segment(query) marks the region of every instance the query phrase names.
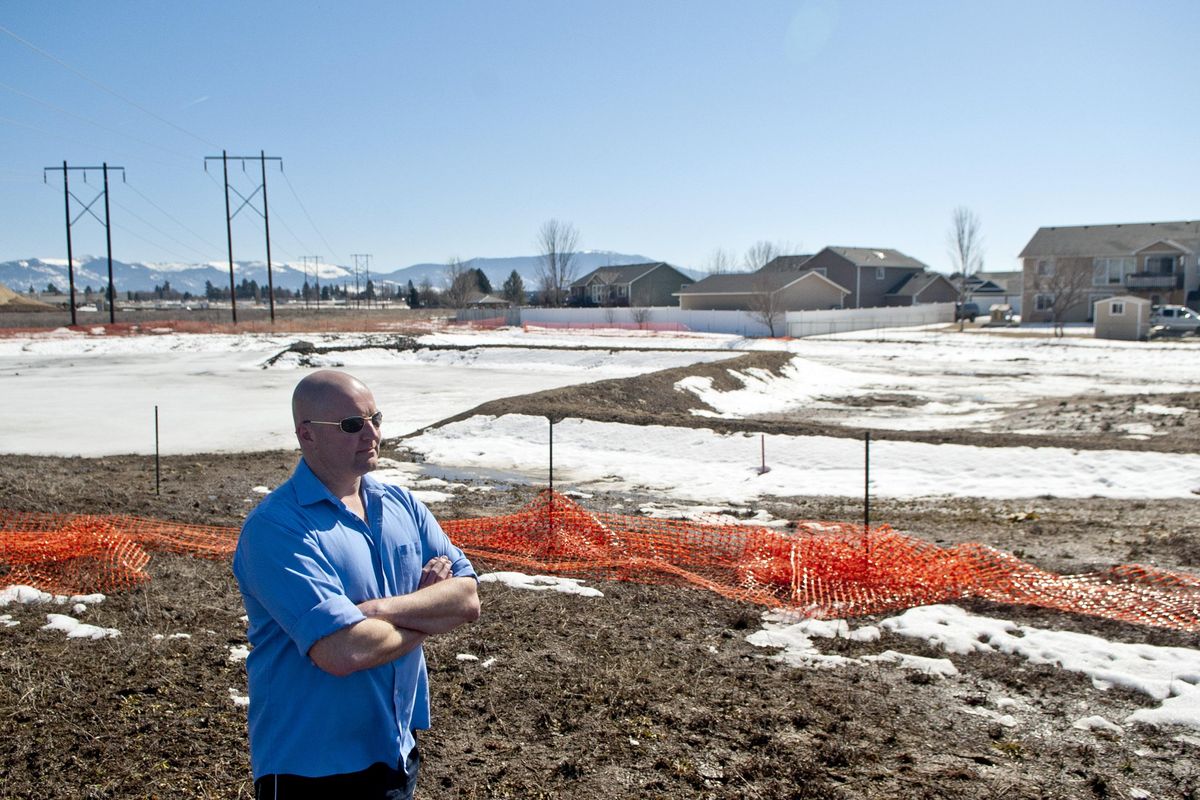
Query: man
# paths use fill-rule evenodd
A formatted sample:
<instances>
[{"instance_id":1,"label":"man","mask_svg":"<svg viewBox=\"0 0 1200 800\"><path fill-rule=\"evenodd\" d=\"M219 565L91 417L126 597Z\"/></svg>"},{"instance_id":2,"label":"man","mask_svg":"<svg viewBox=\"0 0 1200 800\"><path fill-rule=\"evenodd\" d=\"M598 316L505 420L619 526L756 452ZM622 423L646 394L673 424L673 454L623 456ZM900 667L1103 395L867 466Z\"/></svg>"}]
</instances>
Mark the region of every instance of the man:
<instances>
[{"instance_id":1,"label":"man","mask_svg":"<svg viewBox=\"0 0 1200 800\"><path fill-rule=\"evenodd\" d=\"M367 474L378 465L382 416L368 387L346 373L324 370L307 375L294 389L292 410L302 457L290 479L266 497L245 520L232 564L249 618L249 734L256 798L411 798L420 762L414 731L429 727L429 698L422 642L479 617L476 573L462 552L450 542L426 507L405 490L376 481Z\"/></svg>"}]
</instances>

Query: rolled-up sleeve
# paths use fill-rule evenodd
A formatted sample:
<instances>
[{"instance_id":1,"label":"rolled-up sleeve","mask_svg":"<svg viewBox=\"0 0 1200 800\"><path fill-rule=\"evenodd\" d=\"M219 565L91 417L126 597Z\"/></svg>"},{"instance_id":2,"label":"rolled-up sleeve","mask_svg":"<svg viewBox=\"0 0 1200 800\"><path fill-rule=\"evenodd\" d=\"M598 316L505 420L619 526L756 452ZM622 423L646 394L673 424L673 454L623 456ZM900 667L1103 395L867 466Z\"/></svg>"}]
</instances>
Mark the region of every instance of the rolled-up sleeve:
<instances>
[{"instance_id":1,"label":"rolled-up sleeve","mask_svg":"<svg viewBox=\"0 0 1200 800\"><path fill-rule=\"evenodd\" d=\"M269 518L247 519L234 559L234 572L245 596L258 603L264 612L279 625L304 657L317 641L343 628L363 620L365 616L349 598L335 569L310 533ZM251 625L256 622L250 605Z\"/></svg>"}]
</instances>

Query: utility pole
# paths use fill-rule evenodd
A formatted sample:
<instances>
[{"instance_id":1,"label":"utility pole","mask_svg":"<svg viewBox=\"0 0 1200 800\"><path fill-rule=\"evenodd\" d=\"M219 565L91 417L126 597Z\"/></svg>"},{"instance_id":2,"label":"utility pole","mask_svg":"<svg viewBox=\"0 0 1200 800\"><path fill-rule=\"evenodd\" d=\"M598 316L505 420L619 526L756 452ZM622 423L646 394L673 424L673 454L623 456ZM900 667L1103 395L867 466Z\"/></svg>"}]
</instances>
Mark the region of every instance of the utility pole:
<instances>
[{"instance_id":1,"label":"utility pole","mask_svg":"<svg viewBox=\"0 0 1200 800\"><path fill-rule=\"evenodd\" d=\"M230 156L224 150L221 156L213 156L205 157L204 162L206 172L209 160L221 160L223 165L225 191L228 251L231 297L232 320L236 325L236 288L234 280L234 269L231 226L232 220L242 209L248 206L263 218L265 232L268 280L268 292L271 323L275 322L275 301L273 287L273 273L271 259L269 221L265 162L269 160L278 161L282 172L282 159L278 157L265 157L265 151L260 151L260 156ZM243 172L247 161L259 161L261 168L261 183L247 196L230 186L228 176L228 163L231 160L242 162ZM230 189L244 201L236 211L230 212ZM251 200L262 191L262 211L258 209Z\"/></svg>"},{"instance_id":2,"label":"utility pole","mask_svg":"<svg viewBox=\"0 0 1200 800\"><path fill-rule=\"evenodd\" d=\"M351 254L355 264L355 273L356 295L358 292L358 278L360 263L364 266L365 272L364 291L367 291L367 286L370 282L369 273L369 262L372 256L371 254ZM366 298L368 310L370 307L370 296Z\"/></svg>"},{"instance_id":3,"label":"utility pole","mask_svg":"<svg viewBox=\"0 0 1200 800\"><path fill-rule=\"evenodd\" d=\"M75 297L71 227L87 212L105 228L107 249L108 287L108 299L110 323L115 323L115 293L113 282L112 254L108 176L109 169L121 170L123 183L125 179L124 167L111 167L104 161L100 167L69 167L65 159L61 167L44 167L43 177L45 183L47 171L63 171L66 226L71 324L76 325ZM82 172L85 184L87 180L87 170L101 171L103 175L103 188L91 201L86 204L70 191L68 175L73 170ZM91 208L103 196L105 215L102 221ZM71 219L71 201L72 197L83 208L75 218Z\"/></svg>"},{"instance_id":4,"label":"utility pole","mask_svg":"<svg viewBox=\"0 0 1200 800\"><path fill-rule=\"evenodd\" d=\"M309 306L309 294L311 288L308 282L308 256L301 256L301 258L305 279L304 281L303 298L306 311Z\"/></svg>"},{"instance_id":5,"label":"utility pole","mask_svg":"<svg viewBox=\"0 0 1200 800\"><path fill-rule=\"evenodd\" d=\"M309 287L316 299L316 307L318 312L320 308L319 260L319 256L313 255L311 256L300 256L304 265L305 277L307 283L308 269L308 262L310 258L313 263L313 271L315 284L315 288ZM305 300L305 307L308 308L308 298L306 295Z\"/></svg>"}]
</instances>

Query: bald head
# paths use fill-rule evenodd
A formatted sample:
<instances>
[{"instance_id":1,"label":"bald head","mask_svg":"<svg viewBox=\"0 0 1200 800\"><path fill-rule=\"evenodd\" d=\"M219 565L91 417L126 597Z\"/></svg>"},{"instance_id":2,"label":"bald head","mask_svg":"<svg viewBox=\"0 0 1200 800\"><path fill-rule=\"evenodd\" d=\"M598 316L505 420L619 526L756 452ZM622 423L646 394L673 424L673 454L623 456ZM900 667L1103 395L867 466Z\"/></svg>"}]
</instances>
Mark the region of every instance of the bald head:
<instances>
[{"instance_id":1,"label":"bald head","mask_svg":"<svg viewBox=\"0 0 1200 800\"><path fill-rule=\"evenodd\" d=\"M326 412L349 399L371 394L364 384L349 374L333 370L320 370L305 377L295 387L292 398L292 410L294 422L297 426L304 420L313 419L325 419Z\"/></svg>"}]
</instances>

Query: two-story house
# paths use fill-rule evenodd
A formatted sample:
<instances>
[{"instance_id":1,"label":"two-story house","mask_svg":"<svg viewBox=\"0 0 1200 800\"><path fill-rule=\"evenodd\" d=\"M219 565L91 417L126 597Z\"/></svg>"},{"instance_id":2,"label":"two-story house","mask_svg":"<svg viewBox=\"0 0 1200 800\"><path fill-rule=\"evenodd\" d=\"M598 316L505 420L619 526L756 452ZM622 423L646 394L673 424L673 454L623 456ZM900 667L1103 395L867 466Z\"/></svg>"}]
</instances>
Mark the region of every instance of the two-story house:
<instances>
[{"instance_id":1,"label":"two-story house","mask_svg":"<svg viewBox=\"0 0 1200 800\"><path fill-rule=\"evenodd\" d=\"M872 248L826 247L812 255L789 255L776 257L757 272L710 276L679 291L681 306L686 309L747 309L753 307L751 298L767 289L774 293L784 293L783 307L787 310L878 307L954 301L957 297L956 287L943 275L929 271L925 264L894 249Z\"/></svg>"},{"instance_id":2,"label":"two-story house","mask_svg":"<svg viewBox=\"0 0 1200 800\"><path fill-rule=\"evenodd\" d=\"M764 267L763 271L794 270L817 272L848 291L844 304L846 308L862 308L913 304L917 302L947 302L957 299L957 290L943 275L930 272L927 265L894 249L829 246L802 260L788 255L777 258Z\"/></svg>"},{"instance_id":3,"label":"two-story house","mask_svg":"<svg viewBox=\"0 0 1200 800\"><path fill-rule=\"evenodd\" d=\"M691 278L665 262L600 267L588 273L570 285L570 301L572 305L587 306L641 306L646 307L676 305L675 294L681 287L692 282Z\"/></svg>"},{"instance_id":4,"label":"two-story house","mask_svg":"<svg viewBox=\"0 0 1200 800\"><path fill-rule=\"evenodd\" d=\"M1053 319L1055 305L1064 306L1061 319L1065 322L1087 321L1096 302L1117 295L1132 295L1145 298L1154 304L1187 305L1200 308L1200 272L1196 258L1200 250L1200 221L1182 221L1107 225L1093 225L1040 228L1019 255L1023 264L1022 320L1028 322L1045 322Z\"/></svg>"}]
</instances>

